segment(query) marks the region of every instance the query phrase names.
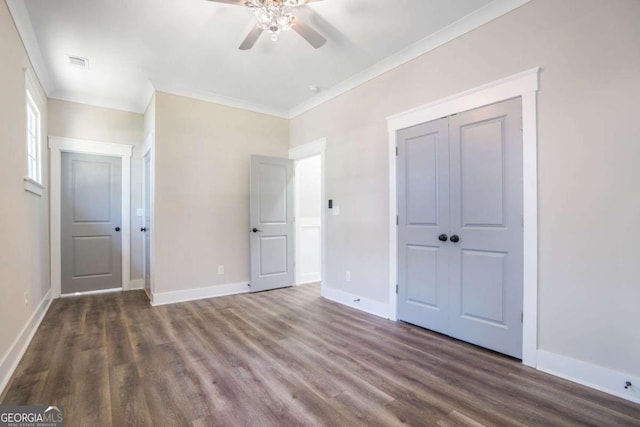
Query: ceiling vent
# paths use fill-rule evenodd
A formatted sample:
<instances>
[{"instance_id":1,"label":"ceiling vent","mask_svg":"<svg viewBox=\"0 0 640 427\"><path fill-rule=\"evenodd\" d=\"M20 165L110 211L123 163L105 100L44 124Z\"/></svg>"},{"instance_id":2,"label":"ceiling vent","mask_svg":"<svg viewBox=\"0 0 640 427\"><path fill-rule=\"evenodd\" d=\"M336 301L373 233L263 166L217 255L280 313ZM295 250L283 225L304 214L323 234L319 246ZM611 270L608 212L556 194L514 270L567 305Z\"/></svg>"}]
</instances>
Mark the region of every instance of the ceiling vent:
<instances>
[{"instance_id":1,"label":"ceiling vent","mask_svg":"<svg viewBox=\"0 0 640 427\"><path fill-rule=\"evenodd\" d=\"M76 56L74 56L68 55L69 62L72 67L81 69L86 70L90 69L89 68L89 63L88 59Z\"/></svg>"}]
</instances>

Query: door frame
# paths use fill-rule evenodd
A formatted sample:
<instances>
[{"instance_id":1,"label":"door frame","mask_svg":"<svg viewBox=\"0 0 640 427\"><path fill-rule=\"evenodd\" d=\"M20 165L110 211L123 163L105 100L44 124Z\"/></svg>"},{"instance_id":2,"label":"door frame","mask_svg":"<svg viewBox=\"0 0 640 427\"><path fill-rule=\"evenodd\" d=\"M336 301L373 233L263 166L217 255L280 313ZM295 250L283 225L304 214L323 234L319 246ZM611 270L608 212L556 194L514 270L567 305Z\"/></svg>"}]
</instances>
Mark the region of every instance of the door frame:
<instances>
[{"instance_id":1,"label":"door frame","mask_svg":"<svg viewBox=\"0 0 640 427\"><path fill-rule=\"evenodd\" d=\"M51 255L50 276L53 298L61 297L61 271L62 267L61 246L61 157L63 152L110 156L122 158L121 179L122 190L121 195L121 204L122 216L121 221L122 289L128 291L130 284L130 239L131 235L130 224L131 160L133 145L110 143L68 138L63 137L49 136L48 141L50 152L50 189L51 193L50 202L50 251Z\"/></svg>"},{"instance_id":2,"label":"door frame","mask_svg":"<svg viewBox=\"0 0 640 427\"><path fill-rule=\"evenodd\" d=\"M321 230L321 263L320 267L321 283L321 290L324 290L324 278L326 277L325 268L325 241L326 229L325 224L326 214L326 210L324 206L325 200L325 162L326 138L323 138L301 145L294 147L289 150L289 159L294 161L294 174L295 172L295 162L309 157L320 156L321 170ZM297 196L297 189L294 184L294 192L296 199L294 204L295 208L294 227L294 239L296 246L294 253L294 261L296 266L294 274L295 278L295 286L301 285L301 277L297 265L297 261L299 250L299 235L298 231L299 225L297 209L298 205Z\"/></svg>"},{"instance_id":3,"label":"door frame","mask_svg":"<svg viewBox=\"0 0 640 427\"><path fill-rule=\"evenodd\" d=\"M538 236L537 144L537 96L540 68L536 67L532 69L477 87L389 117L387 119L389 138L388 154L389 164L389 291L389 318L397 321L397 296L396 292L398 268L397 261L397 251L398 247L396 218L397 214L396 137L398 130L424 123L476 108L518 97L522 97L523 173L523 238L524 244L523 259L523 350L522 364L536 368L537 362Z\"/></svg>"},{"instance_id":4,"label":"door frame","mask_svg":"<svg viewBox=\"0 0 640 427\"><path fill-rule=\"evenodd\" d=\"M148 208L149 209L150 221L150 227L152 231L149 237L150 248L146 248L146 236L142 238L143 256L143 289L145 289L144 281L146 276L146 270L147 268L145 255L147 249L149 249L149 261L152 267L154 263L153 238L153 233L155 222L154 196L155 168L155 133L151 132L148 136L142 148L142 153L141 157L142 165L142 202L145 216ZM150 207L146 206L146 174L144 169L145 165L145 158L149 154L150 158L150 181L149 185L150 197ZM150 268L150 302L153 303L153 296L155 288L154 273L154 269Z\"/></svg>"}]
</instances>

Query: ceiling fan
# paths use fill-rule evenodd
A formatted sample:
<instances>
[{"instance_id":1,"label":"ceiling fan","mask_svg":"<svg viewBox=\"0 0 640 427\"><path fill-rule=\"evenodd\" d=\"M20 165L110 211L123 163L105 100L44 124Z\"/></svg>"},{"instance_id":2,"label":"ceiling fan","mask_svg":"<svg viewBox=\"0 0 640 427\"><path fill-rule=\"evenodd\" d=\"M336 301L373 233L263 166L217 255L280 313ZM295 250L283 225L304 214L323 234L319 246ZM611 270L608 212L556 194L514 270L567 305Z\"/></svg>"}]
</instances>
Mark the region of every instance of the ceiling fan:
<instances>
[{"instance_id":1,"label":"ceiling fan","mask_svg":"<svg viewBox=\"0 0 640 427\"><path fill-rule=\"evenodd\" d=\"M324 45L327 40L320 34L316 31L294 16L294 9L312 2L323 1L321 0L208 0L214 2L249 7L253 12L258 22L257 26L249 33L239 47L240 50L247 50L251 49L257 40L264 31L270 32L272 41L277 41L279 33L290 29L294 30L316 49Z\"/></svg>"}]
</instances>

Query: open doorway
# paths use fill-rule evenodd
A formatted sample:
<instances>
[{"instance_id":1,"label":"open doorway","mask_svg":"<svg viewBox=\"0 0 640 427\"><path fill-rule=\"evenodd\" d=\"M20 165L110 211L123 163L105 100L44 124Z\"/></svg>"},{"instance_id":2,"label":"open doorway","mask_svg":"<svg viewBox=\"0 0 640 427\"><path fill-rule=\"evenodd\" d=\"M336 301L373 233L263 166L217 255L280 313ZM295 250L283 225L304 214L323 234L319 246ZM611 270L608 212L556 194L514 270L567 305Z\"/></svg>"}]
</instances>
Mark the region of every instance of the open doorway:
<instances>
[{"instance_id":1,"label":"open doorway","mask_svg":"<svg viewBox=\"0 0 640 427\"><path fill-rule=\"evenodd\" d=\"M322 193L322 163L321 154L303 158L295 161L295 195L296 275L296 285L309 283L320 282L322 277Z\"/></svg>"},{"instance_id":2,"label":"open doorway","mask_svg":"<svg viewBox=\"0 0 640 427\"><path fill-rule=\"evenodd\" d=\"M322 281L325 275L325 219L327 211L325 189L325 155L326 139L322 138L311 142L294 147L289 150L289 159L294 161L294 188L295 248L294 252L295 260L295 285L320 282L320 291L324 292L324 285Z\"/></svg>"}]
</instances>

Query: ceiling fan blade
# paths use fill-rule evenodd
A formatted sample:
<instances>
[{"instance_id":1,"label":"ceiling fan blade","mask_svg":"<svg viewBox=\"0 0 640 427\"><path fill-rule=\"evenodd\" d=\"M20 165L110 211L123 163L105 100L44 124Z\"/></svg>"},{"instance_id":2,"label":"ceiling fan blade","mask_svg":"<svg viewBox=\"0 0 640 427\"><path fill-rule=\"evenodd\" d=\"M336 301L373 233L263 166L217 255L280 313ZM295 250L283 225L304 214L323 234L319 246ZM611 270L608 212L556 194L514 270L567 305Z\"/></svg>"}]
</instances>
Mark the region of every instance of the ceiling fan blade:
<instances>
[{"instance_id":1,"label":"ceiling fan blade","mask_svg":"<svg viewBox=\"0 0 640 427\"><path fill-rule=\"evenodd\" d=\"M263 30L262 28L256 26L250 32L239 47L239 50L248 50L252 48L259 37L262 34Z\"/></svg>"},{"instance_id":2,"label":"ceiling fan blade","mask_svg":"<svg viewBox=\"0 0 640 427\"><path fill-rule=\"evenodd\" d=\"M220 3L229 4L233 5L244 6L244 1L242 0L208 0L208 1Z\"/></svg>"},{"instance_id":3,"label":"ceiling fan blade","mask_svg":"<svg viewBox=\"0 0 640 427\"><path fill-rule=\"evenodd\" d=\"M296 19L292 28L295 31L305 39L309 43L316 49L317 49L325 44L327 40L323 36L300 20Z\"/></svg>"}]
</instances>

